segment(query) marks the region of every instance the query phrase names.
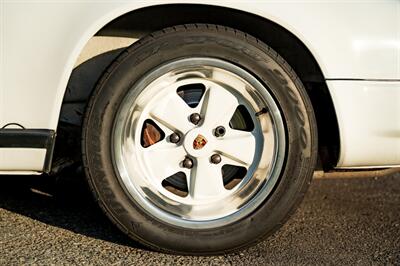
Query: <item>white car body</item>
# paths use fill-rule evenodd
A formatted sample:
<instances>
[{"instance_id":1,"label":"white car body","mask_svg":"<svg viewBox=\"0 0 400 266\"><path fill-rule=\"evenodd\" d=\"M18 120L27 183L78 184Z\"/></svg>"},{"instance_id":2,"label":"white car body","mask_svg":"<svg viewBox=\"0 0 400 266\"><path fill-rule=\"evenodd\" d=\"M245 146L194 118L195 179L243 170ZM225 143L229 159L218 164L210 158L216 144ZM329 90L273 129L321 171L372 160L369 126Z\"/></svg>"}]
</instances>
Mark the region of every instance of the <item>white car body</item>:
<instances>
[{"instance_id":1,"label":"white car body","mask_svg":"<svg viewBox=\"0 0 400 266\"><path fill-rule=\"evenodd\" d=\"M148 6L175 3L214 5L239 10L260 16L281 26L297 37L310 51L320 66L334 104L340 135L340 153L336 168L383 167L400 166L400 1L393 0L363 1L184 1L16 1L2 0L0 6L0 129L10 123L16 123L27 129L40 129L57 130L61 106L69 78L79 56L90 39L102 28L111 21L129 12ZM43 171L46 154L46 148L16 148L3 145L0 148L0 173L30 173Z\"/></svg>"}]
</instances>

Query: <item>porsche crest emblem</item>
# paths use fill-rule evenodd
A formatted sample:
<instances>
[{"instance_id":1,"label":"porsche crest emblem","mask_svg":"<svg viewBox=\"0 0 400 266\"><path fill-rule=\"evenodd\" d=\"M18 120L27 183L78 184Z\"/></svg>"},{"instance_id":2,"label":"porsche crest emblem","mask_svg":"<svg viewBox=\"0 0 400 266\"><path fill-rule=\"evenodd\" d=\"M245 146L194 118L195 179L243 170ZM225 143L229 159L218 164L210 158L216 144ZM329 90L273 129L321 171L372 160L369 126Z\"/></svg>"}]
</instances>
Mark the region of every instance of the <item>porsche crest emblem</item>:
<instances>
[{"instance_id":1,"label":"porsche crest emblem","mask_svg":"<svg viewBox=\"0 0 400 266\"><path fill-rule=\"evenodd\" d=\"M196 150L202 149L207 143L207 141L205 137L199 134L194 140L193 143L193 148Z\"/></svg>"}]
</instances>

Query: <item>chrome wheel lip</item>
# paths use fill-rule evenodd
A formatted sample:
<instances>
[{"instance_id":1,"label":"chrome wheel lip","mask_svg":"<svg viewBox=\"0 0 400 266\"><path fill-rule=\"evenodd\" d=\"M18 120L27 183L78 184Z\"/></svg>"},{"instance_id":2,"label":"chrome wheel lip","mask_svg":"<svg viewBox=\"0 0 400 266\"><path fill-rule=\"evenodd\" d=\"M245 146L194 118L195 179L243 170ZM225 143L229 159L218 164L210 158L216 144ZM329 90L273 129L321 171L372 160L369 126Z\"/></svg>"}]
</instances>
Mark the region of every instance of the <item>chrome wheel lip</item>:
<instances>
[{"instance_id":1,"label":"chrome wheel lip","mask_svg":"<svg viewBox=\"0 0 400 266\"><path fill-rule=\"evenodd\" d=\"M257 79L245 70L229 62L214 58L202 57L191 57L172 61L164 64L151 72L151 75L145 75L127 94L116 116L114 127L112 133L112 155L115 171L122 182L126 190L131 198L148 213L157 219L175 226L186 228L199 229L215 228L232 223L250 214L265 201L275 185L280 175L284 162L286 145L285 140L285 130L281 113L277 104L265 86L260 83ZM252 191L253 196L236 211L232 213L219 218L200 220L193 220L178 216L162 209L158 206L151 202L150 198L142 193L141 188L134 184L129 172L126 167L126 163L121 159L125 140L121 139L122 134L129 132L139 125L133 123L128 129L124 123L132 118L133 108L132 104L142 92L146 89L149 84L159 77L182 67L198 67L200 66L213 67L222 69L226 71L231 72L243 79L250 84L255 93L262 99L270 114L273 124L274 140L275 146L268 176L262 179L263 185L256 191Z\"/></svg>"}]
</instances>

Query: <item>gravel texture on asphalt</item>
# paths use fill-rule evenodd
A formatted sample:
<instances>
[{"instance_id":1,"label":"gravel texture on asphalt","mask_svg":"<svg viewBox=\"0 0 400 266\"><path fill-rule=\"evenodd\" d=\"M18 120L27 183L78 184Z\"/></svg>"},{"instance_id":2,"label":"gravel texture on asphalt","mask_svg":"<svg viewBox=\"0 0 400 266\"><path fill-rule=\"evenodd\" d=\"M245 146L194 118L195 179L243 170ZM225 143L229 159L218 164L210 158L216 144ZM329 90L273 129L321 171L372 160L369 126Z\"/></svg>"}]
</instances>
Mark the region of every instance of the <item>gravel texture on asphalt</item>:
<instances>
[{"instance_id":1,"label":"gravel texture on asphalt","mask_svg":"<svg viewBox=\"0 0 400 266\"><path fill-rule=\"evenodd\" d=\"M131 240L114 228L93 202L82 178L34 176L1 176L0 195L0 265L41 264L69 265L74 264L121 265L255 265L274 264L278 265L299 264L369 264L400 264L400 174L377 178L346 178L314 179L305 199L296 213L275 235L255 246L239 253L213 257L175 256L150 251Z\"/></svg>"}]
</instances>

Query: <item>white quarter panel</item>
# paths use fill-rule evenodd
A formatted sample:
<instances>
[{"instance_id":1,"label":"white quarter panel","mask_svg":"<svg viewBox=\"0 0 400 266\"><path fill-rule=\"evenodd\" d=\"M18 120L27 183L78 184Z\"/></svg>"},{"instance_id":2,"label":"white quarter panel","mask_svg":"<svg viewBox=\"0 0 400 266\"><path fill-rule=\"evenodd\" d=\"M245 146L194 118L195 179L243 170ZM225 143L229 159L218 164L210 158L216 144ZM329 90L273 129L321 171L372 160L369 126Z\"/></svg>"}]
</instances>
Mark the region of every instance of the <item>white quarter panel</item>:
<instances>
[{"instance_id":1,"label":"white quarter panel","mask_svg":"<svg viewBox=\"0 0 400 266\"><path fill-rule=\"evenodd\" d=\"M326 78L393 79L400 79L400 1L390 0L368 1L331 1L327 0L313 1L213 1L209 0L197 1L76 1L15 1L1 0L0 16L0 127L9 122L16 122L28 128L56 129L62 100L70 74L81 51L90 38L107 23L123 14L136 9L152 5L174 3L194 3L224 6L252 13L264 17L281 25L297 36L310 50L319 63ZM342 163L351 160L352 164L361 163L365 156L359 158L360 152L348 152L355 144L350 144L348 140L342 144L342 152L346 151L346 160L342 159ZM336 87L329 87L331 94L335 96L336 109L346 105L340 92L336 95ZM341 137L345 137L345 133L341 115L339 119ZM383 165L388 163L383 157L373 162ZM395 153L395 144L388 148L391 154ZM362 130L354 127L358 133ZM374 149L365 152L373 153ZM342 115L344 110L338 110ZM370 136L374 134L364 132Z\"/></svg>"},{"instance_id":2,"label":"white quarter panel","mask_svg":"<svg viewBox=\"0 0 400 266\"><path fill-rule=\"evenodd\" d=\"M19 148L0 148L0 174L4 174L3 171L10 172L18 170L19 171L36 171L41 172L43 169L46 153L46 149L41 149Z\"/></svg>"},{"instance_id":3,"label":"white quarter panel","mask_svg":"<svg viewBox=\"0 0 400 266\"><path fill-rule=\"evenodd\" d=\"M336 107L340 130L341 150L338 166L343 168L360 167L372 167L384 164L393 166L400 165L400 82L349 81L328 81L335 107Z\"/></svg>"},{"instance_id":4,"label":"white quarter panel","mask_svg":"<svg viewBox=\"0 0 400 266\"><path fill-rule=\"evenodd\" d=\"M60 106L71 71L82 49L89 39L102 27L114 18L132 10L153 4L176 3L180 1L53 1L4 1L1 19L2 34L1 39L2 59L1 84L2 100L0 116L0 125L10 122L17 122L28 128L41 128L56 129L59 115ZM376 2L320 1L252 1L218 1L218 5L239 9L260 15L280 24L296 35L306 44L318 61L326 78L353 78L400 79L399 62L399 22L399 11L400 1L382 0ZM216 4L216 1L190 1L191 3Z\"/></svg>"}]
</instances>

